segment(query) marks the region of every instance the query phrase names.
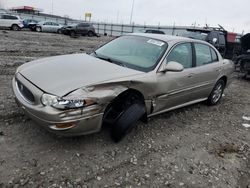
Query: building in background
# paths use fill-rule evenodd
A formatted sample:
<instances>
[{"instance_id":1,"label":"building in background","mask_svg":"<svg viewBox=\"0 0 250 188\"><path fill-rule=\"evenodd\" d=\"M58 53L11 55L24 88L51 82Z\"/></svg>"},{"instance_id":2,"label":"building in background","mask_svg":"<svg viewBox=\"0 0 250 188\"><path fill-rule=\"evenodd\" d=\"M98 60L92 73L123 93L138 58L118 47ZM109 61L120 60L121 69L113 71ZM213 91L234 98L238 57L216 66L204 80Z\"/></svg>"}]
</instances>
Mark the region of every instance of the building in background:
<instances>
[{"instance_id":1,"label":"building in background","mask_svg":"<svg viewBox=\"0 0 250 188\"><path fill-rule=\"evenodd\" d=\"M44 11L42 9L34 8L36 7L26 6L21 6L19 7L14 7L10 9L10 11L18 13L33 14L38 14Z\"/></svg>"}]
</instances>

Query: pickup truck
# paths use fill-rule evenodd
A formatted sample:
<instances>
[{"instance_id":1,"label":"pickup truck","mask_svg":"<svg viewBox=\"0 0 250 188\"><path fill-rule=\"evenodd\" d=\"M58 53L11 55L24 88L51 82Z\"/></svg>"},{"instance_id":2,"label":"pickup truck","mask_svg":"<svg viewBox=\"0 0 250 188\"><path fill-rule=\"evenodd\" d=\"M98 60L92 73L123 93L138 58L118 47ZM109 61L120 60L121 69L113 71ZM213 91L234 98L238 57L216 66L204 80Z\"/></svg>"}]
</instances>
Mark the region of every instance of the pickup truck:
<instances>
[{"instance_id":1,"label":"pickup truck","mask_svg":"<svg viewBox=\"0 0 250 188\"><path fill-rule=\"evenodd\" d=\"M238 71L243 74L243 78L246 78L249 74L250 76L250 33L248 33L241 37L241 55L237 56L236 61L235 59L236 67L237 69L238 67Z\"/></svg>"},{"instance_id":2,"label":"pickup truck","mask_svg":"<svg viewBox=\"0 0 250 188\"><path fill-rule=\"evenodd\" d=\"M182 36L190 38L197 39L209 42L211 44L220 52L223 57L229 59L233 59L238 55L239 55L241 47L240 46L240 41L237 40L237 34L235 33L226 31L223 27L220 26L219 28L210 27L200 28L192 28L186 29L186 33L185 31Z\"/></svg>"}]
</instances>

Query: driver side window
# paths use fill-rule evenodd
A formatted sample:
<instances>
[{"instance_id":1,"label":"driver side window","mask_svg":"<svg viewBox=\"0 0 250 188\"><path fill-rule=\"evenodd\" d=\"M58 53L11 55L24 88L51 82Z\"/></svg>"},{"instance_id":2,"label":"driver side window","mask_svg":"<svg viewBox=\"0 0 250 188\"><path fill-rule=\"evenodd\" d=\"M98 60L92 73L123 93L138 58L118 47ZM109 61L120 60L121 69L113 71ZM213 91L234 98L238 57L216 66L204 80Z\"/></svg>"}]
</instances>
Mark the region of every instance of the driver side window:
<instances>
[{"instance_id":1,"label":"driver side window","mask_svg":"<svg viewBox=\"0 0 250 188\"><path fill-rule=\"evenodd\" d=\"M182 64L184 68L191 68L192 66L192 48L191 43L182 43L184 44L180 44L175 47L174 48L170 53L167 58L167 62L173 61Z\"/></svg>"}]
</instances>

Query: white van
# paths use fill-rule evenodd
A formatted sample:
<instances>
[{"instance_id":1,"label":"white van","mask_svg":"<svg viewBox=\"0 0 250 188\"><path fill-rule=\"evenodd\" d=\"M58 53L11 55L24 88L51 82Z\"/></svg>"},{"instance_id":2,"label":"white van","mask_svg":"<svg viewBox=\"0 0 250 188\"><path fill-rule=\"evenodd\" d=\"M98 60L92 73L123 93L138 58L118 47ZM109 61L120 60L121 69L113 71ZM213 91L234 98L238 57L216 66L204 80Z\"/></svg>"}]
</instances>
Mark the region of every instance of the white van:
<instances>
[{"instance_id":1,"label":"white van","mask_svg":"<svg viewBox=\"0 0 250 188\"><path fill-rule=\"evenodd\" d=\"M8 14L0 14L0 27L5 28L9 28L16 31L22 29L24 25L23 26L23 21L21 20L19 16L12 15Z\"/></svg>"}]
</instances>

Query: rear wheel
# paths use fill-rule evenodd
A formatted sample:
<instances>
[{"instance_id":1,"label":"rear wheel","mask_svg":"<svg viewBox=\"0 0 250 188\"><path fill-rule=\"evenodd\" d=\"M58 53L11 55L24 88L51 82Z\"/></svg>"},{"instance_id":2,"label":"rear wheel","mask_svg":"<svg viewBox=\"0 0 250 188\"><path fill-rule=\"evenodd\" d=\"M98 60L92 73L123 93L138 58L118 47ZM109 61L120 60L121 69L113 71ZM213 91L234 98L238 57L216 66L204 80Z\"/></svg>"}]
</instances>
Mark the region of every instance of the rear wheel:
<instances>
[{"instance_id":1,"label":"rear wheel","mask_svg":"<svg viewBox=\"0 0 250 188\"><path fill-rule=\"evenodd\" d=\"M116 142L118 142L135 127L136 122L145 114L145 108L144 104L137 102L133 104L132 104L125 109L114 124L111 131L111 138Z\"/></svg>"},{"instance_id":2,"label":"rear wheel","mask_svg":"<svg viewBox=\"0 0 250 188\"><path fill-rule=\"evenodd\" d=\"M89 31L88 34L89 37L93 37L94 35L95 34L91 31Z\"/></svg>"},{"instance_id":3,"label":"rear wheel","mask_svg":"<svg viewBox=\"0 0 250 188\"><path fill-rule=\"evenodd\" d=\"M62 30L60 29L58 29L57 33L60 34L62 34Z\"/></svg>"},{"instance_id":4,"label":"rear wheel","mask_svg":"<svg viewBox=\"0 0 250 188\"><path fill-rule=\"evenodd\" d=\"M70 36L72 37L76 37L76 32L74 31L70 31Z\"/></svg>"},{"instance_id":5,"label":"rear wheel","mask_svg":"<svg viewBox=\"0 0 250 188\"><path fill-rule=\"evenodd\" d=\"M19 26L15 24L14 25L13 24L11 28L13 31L17 31L20 30Z\"/></svg>"},{"instance_id":6,"label":"rear wheel","mask_svg":"<svg viewBox=\"0 0 250 188\"><path fill-rule=\"evenodd\" d=\"M221 79L215 84L215 85L207 100L207 104L210 105L215 105L221 100L225 87L225 81Z\"/></svg>"},{"instance_id":7,"label":"rear wheel","mask_svg":"<svg viewBox=\"0 0 250 188\"><path fill-rule=\"evenodd\" d=\"M38 32L42 32L42 28L40 27L36 27L36 31Z\"/></svg>"}]
</instances>

